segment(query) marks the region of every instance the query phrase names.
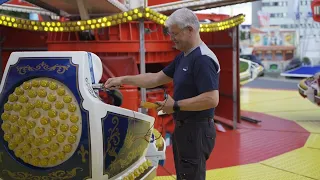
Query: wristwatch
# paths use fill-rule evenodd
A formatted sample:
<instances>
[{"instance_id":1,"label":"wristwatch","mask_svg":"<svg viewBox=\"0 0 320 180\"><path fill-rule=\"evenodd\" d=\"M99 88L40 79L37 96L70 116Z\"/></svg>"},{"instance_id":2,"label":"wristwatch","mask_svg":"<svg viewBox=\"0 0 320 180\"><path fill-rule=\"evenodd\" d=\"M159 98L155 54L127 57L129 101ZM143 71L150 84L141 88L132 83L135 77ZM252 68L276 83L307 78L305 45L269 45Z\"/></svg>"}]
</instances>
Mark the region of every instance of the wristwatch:
<instances>
[{"instance_id":1,"label":"wristwatch","mask_svg":"<svg viewBox=\"0 0 320 180\"><path fill-rule=\"evenodd\" d=\"M174 112L179 112L180 110L180 108L177 101L175 101L173 107Z\"/></svg>"}]
</instances>

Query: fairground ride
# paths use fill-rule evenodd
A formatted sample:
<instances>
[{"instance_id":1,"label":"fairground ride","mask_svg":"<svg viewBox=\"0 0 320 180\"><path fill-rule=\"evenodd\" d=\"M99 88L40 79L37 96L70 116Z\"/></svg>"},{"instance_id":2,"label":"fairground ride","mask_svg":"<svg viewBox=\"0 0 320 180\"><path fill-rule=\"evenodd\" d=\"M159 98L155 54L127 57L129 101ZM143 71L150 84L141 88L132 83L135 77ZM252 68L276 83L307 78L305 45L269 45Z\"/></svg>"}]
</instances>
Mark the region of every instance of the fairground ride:
<instances>
[{"instance_id":1,"label":"fairground ride","mask_svg":"<svg viewBox=\"0 0 320 180\"><path fill-rule=\"evenodd\" d=\"M175 10L184 7L197 10L248 2L253 0L236 0L172 1L168 0L132 1L127 2L112 0L71 0L67 1L31 0L22 1L14 0L1 5L2 10L39 14L39 20L31 20L4 14L0 16L1 34L1 68L4 72L1 83L1 138L0 161L1 177L5 179L38 178L36 177L71 179L145 179L152 176L158 165L164 158L165 145L159 133L163 136L172 132L174 127L171 115L158 115L155 110L139 108L141 101L154 101L163 100L164 93L173 94L173 83L154 89L139 89L135 87L125 86L120 88L120 95L123 100L120 107L107 104L113 101L106 95L115 94L95 87L110 77L158 71L173 60L178 51L174 49L169 37L165 32L163 25L168 15ZM201 22L201 38L216 54L222 67L220 85L220 103L214 119L235 129L240 121L239 88L240 84L239 65L238 25L245 21L243 13L233 17L217 14L196 14Z\"/></svg>"}]
</instances>

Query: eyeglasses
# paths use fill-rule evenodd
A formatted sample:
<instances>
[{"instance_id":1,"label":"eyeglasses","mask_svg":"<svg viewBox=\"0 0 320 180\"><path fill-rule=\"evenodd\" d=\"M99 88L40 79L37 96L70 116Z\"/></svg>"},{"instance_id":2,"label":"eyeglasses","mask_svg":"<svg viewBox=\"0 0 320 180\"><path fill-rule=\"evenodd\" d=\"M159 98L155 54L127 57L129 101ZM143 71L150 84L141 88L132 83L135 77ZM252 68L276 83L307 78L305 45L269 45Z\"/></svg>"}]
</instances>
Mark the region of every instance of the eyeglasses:
<instances>
[{"instance_id":1,"label":"eyeglasses","mask_svg":"<svg viewBox=\"0 0 320 180\"><path fill-rule=\"evenodd\" d=\"M175 33L169 32L169 30L167 30L167 34L172 37L176 37L177 36L188 27L186 27L182 28L179 32Z\"/></svg>"}]
</instances>

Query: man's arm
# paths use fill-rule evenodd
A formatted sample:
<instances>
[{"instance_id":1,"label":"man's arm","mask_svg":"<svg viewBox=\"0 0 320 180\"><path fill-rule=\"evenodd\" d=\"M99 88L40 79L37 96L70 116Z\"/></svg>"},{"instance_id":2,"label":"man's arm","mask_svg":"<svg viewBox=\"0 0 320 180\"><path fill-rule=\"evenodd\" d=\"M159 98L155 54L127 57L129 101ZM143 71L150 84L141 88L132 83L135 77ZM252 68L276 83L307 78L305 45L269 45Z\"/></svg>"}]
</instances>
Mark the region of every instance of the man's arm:
<instances>
[{"instance_id":1,"label":"man's arm","mask_svg":"<svg viewBox=\"0 0 320 180\"><path fill-rule=\"evenodd\" d=\"M214 108L218 105L219 101L219 92L218 90L214 90L212 91L203 93L195 97L186 99L177 102L179 106L181 111L200 111L208 109Z\"/></svg>"},{"instance_id":2,"label":"man's arm","mask_svg":"<svg viewBox=\"0 0 320 180\"><path fill-rule=\"evenodd\" d=\"M126 84L140 87L145 88L151 88L155 87L168 83L173 79L169 77L162 71L157 72L159 73L149 73L141 74L133 76L123 76L121 80L121 84Z\"/></svg>"},{"instance_id":3,"label":"man's arm","mask_svg":"<svg viewBox=\"0 0 320 180\"><path fill-rule=\"evenodd\" d=\"M179 101L178 102L181 111L199 111L214 108L218 105L219 101L219 90L218 92L219 84L219 76L220 68L218 62L207 56L202 56L195 61L193 72L194 74L195 84L200 95Z\"/></svg>"}]
</instances>

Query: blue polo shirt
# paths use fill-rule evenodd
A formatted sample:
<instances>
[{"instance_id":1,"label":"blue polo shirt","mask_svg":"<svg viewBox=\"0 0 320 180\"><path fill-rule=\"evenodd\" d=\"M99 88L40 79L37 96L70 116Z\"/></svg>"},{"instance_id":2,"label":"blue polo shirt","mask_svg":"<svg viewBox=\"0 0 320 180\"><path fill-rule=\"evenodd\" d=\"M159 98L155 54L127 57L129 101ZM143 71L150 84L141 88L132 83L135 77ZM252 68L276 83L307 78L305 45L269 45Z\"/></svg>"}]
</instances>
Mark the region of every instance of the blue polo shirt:
<instances>
[{"instance_id":1,"label":"blue polo shirt","mask_svg":"<svg viewBox=\"0 0 320 180\"><path fill-rule=\"evenodd\" d=\"M215 54L202 42L199 46L193 49L188 53L180 53L168 66L163 69L163 72L169 77L173 78L174 86L174 95L173 99L176 101L194 97L206 92L214 90L218 90L219 86L219 82L220 68L219 62ZM206 110L200 111L182 111L173 114L175 120L195 119L213 117L214 115L214 108Z\"/></svg>"}]
</instances>

